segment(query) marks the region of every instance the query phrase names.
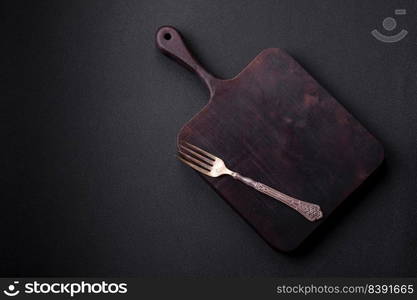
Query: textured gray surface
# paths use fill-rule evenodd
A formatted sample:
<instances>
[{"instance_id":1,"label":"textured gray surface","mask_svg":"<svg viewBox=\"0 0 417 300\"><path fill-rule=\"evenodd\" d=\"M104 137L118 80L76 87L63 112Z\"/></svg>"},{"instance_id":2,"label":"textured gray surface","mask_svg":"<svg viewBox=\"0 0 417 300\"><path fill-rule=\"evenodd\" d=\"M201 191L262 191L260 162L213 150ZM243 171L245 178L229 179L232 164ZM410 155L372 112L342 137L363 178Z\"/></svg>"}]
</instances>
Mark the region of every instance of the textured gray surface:
<instances>
[{"instance_id":1,"label":"textured gray surface","mask_svg":"<svg viewBox=\"0 0 417 300\"><path fill-rule=\"evenodd\" d=\"M117 276L121 275L152 276L415 276L417 267L416 136L417 129L416 74L417 6L414 1L194 1L74 1L63 4L52 1L30 5L21 3L1 10L2 49L1 132L1 215L0 274L11 276ZM167 24L176 25L204 65L216 75L226 78L234 76L265 47L283 47L299 62L384 144L387 159L378 172L359 190L294 254L288 255L273 251L199 176L175 160L175 139L179 128L205 104L208 94L195 76L160 54L154 47L154 33L158 27ZM409 35L399 43L383 44L369 34L375 28L382 30L382 19L393 15L394 8L407 8L407 16L396 16L398 27L410 30Z\"/></svg>"}]
</instances>

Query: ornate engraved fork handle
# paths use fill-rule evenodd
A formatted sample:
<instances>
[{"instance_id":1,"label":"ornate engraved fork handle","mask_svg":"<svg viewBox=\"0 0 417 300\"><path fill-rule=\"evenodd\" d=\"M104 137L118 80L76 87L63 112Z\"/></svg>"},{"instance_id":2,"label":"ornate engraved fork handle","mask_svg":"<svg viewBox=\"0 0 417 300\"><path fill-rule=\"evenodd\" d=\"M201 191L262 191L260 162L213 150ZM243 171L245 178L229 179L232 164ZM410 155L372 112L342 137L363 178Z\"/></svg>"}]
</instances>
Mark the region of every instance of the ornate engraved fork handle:
<instances>
[{"instance_id":1,"label":"ornate engraved fork handle","mask_svg":"<svg viewBox=\"0 0 417 300\"><path fill-rule=\"evenodd\" d=\"M270 187L259 182L254 181L251 178L245 177L233 171L231 175L235 179L236 179L277 200L283 203L292 208L298 212L305 217L308 221L315 221L321 219L323 215L319 205L307 202L291 197L276 190Z\"/></svg>"}]
</instances>

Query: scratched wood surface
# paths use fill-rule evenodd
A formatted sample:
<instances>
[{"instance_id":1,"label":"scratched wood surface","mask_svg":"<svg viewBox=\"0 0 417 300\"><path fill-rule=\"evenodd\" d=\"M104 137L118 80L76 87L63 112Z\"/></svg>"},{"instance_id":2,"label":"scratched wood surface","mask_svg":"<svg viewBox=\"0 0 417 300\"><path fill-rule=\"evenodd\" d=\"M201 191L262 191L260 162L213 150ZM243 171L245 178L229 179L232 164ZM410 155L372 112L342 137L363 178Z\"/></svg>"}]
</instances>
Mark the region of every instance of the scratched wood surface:
<instances>
[{"instance_id":1,"label":"scratched wood surface","mask_svg":"<svg viewBox=\"0 0 417 300\"><path fill-rule=\"evenodd\" d=\"M229 168L296 198L321 205L324 216L320 221L310 222L296 212L275 200L227 176L216 178L201 176L272 246L283 251L293 251L318 226L376 169L383 159L383 147L359 122L324 89L285 51L275 48L264 50L239 74L233 79L221 80L208 73L193 57L186 48L180 34L173 27L165 26L156 31L156 44L160 50L195 72L207 86L210 92L210 98L207 105L182 127L178 135L178 143L185 141L196 145L222 158Z\"/></svg>"}]
</instances>

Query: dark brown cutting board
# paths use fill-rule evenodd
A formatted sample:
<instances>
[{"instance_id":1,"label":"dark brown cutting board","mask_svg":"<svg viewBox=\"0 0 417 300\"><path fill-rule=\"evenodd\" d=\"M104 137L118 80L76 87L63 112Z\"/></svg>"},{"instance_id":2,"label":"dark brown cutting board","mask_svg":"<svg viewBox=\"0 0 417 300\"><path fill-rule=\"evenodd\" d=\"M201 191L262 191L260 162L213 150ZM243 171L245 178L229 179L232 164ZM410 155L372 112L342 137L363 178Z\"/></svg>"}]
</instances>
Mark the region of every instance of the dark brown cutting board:
<instances>
[{"instance_id":1,"label":"dark brown cutting board","mask_svg":"<svg viewBox=\"0 0 417 300\"><path fill-rule=\"evenodd\" d=\"M233 170L301 200L321 205L324 216L320 221L310 222L292 209L228 176L213 178L202 175L215 190L250 223L261 236L275 248L285 251L293 250L322 222L376 169L383 159L383 147L370 133L290 56L284 50L273 48L264 50L236 77L226 80L216 78L203 69L188 52L179 33L173 27L165 26L157 31L156 42L159 49L197 73L209 89L211 96L207 105L182 127L178 135L178 143L186 141L204 149L223 159L228 167Z\"/></svg>"}]
</instances>

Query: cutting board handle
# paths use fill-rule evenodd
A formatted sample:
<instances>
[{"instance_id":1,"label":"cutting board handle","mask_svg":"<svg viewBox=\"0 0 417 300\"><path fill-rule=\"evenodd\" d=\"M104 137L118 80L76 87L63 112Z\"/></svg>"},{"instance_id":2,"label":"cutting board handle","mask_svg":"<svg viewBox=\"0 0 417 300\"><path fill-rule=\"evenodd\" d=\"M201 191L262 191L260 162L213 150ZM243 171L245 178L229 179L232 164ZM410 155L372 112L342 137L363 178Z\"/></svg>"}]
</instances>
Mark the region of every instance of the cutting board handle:
<instances>
[{"instance_id":1,"label":"cutting board handle","mask_svg":"<svg viewBox=\"0 0 417 300\"><path fill-rule=\"evenodd\" d=\"M174 27L170 26L162 26L157 30L156 37L156 44L159 49L165 54L171 57L189 69L195 72L199 76L209 89L211 96L214 94L216 85L220 80L216 78L205 70L197 61L190 52L187 48L180 34Z\"/></svg>"}]
</instances>

